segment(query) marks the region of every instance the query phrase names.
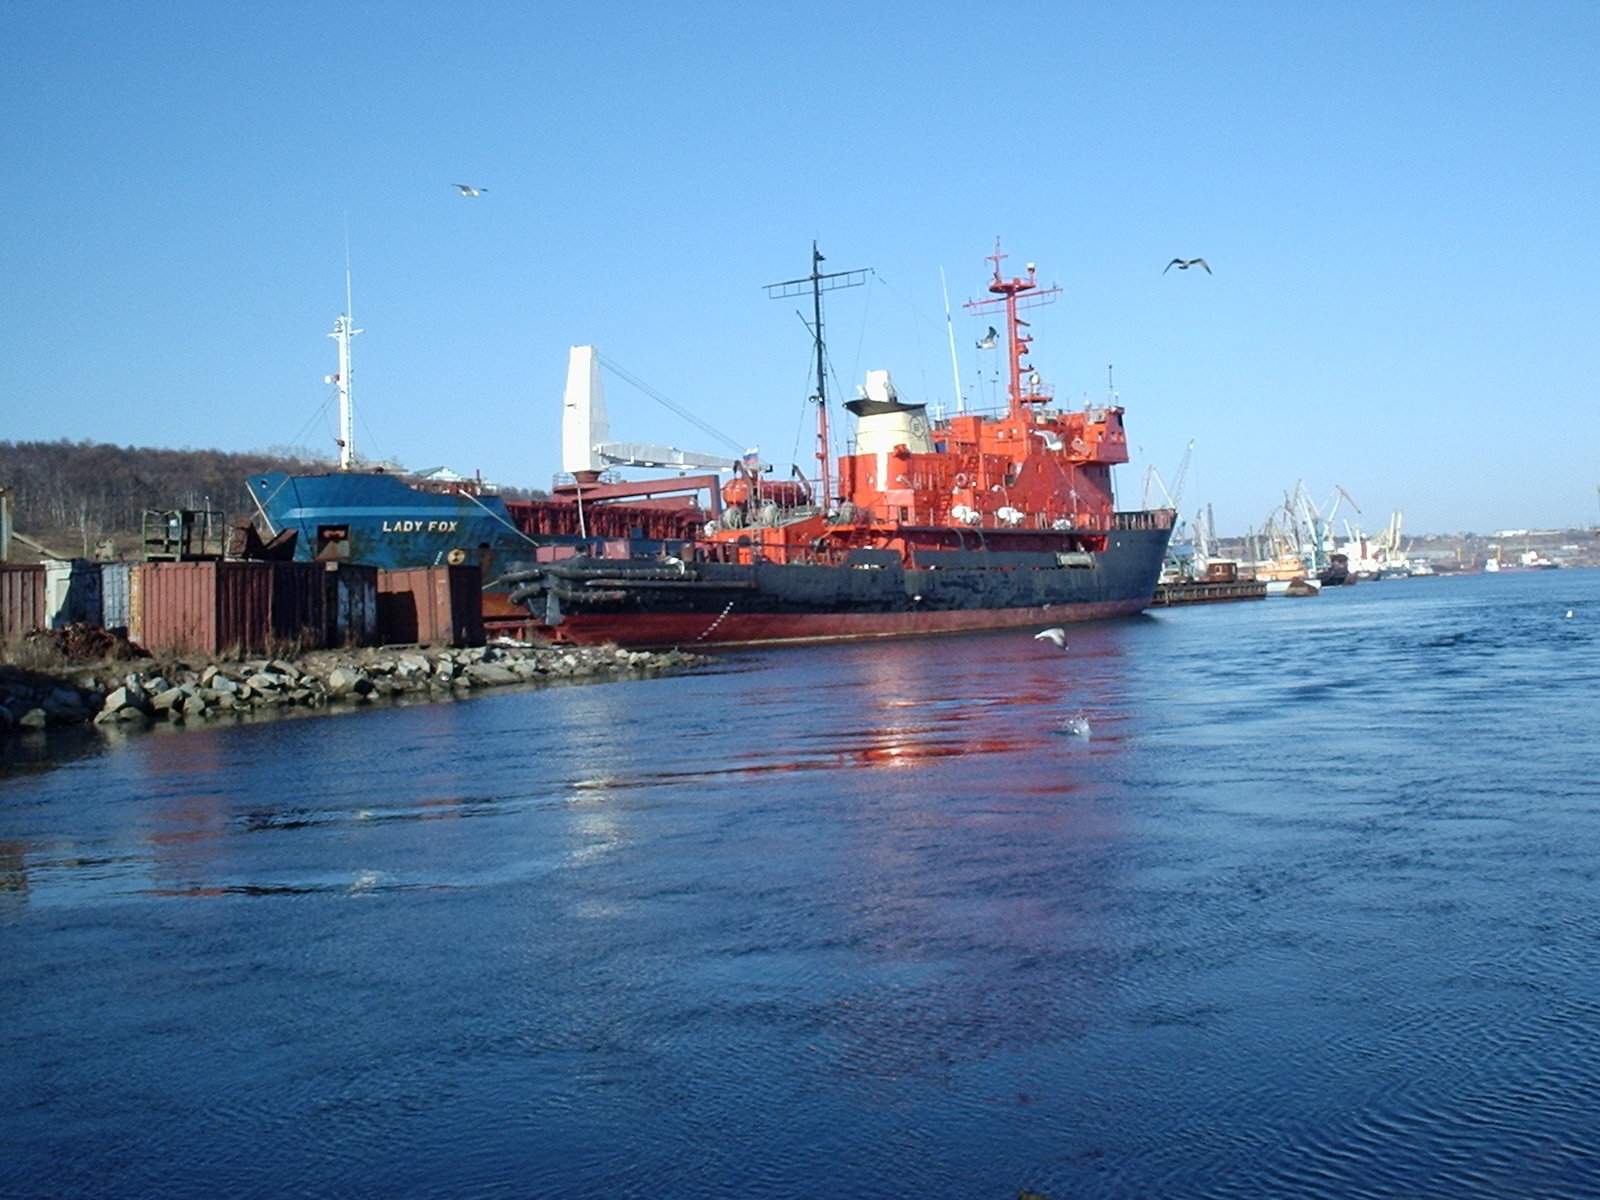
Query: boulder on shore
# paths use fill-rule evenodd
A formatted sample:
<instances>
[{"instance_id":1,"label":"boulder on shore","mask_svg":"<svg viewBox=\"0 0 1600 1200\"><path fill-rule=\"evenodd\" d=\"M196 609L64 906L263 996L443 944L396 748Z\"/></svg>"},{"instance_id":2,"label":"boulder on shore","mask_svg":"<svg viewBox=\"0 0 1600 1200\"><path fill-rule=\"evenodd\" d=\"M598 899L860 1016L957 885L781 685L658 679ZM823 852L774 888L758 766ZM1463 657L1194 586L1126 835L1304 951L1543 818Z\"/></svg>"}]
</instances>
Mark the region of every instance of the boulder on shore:
<instances>
[{"instance_id":1,"label":"boulder on shore","mask_svg":"<svg viewBox=\"0 0 1600 1200\"><path fill-rule=\"evenodd\" d=\"M211 663L194 668L178 662L107 661L103 678L75 666L73 677L0 665L0 734L82 723L125 726L170 723L275 710L353 707L378 701L465 695L483 688L580 679L614 679L702 665L708 658L681 652L634 652L611 647L490 646L464 649L387 648L313 651L293 661L283 658Z\"/></svg>"}]
</instances>

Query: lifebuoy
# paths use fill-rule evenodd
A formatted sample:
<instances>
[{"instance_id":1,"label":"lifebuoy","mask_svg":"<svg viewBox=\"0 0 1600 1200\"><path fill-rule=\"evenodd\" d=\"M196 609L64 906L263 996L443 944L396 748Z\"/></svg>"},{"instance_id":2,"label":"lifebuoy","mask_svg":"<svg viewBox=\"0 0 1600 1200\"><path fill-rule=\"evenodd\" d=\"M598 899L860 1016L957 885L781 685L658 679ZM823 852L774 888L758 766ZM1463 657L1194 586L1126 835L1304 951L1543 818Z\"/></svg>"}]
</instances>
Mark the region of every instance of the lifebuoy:
<instances>
[{"instance_id":1,"label":"lifebuoy","mask_svg":"<svg viewBox=\"0 0 1600 1200\"><path fill-rule=\"evenodd\" d=\"M965 488L969 486L971 482L970 477L964 473L957 473L954 477L954 485L958 488Z\"/></svg>"},{"instance_id":2,"label":"lifebuoy","mask_svg":"<svg viewBox=\"0 0 1600 1200\"><path fill-rule=\"evenodd\" d=\"M450 550L446 556L447 563L451 565L462 565L466 560L466 553L464 549L460 548L455 548Z\"/></svg>"}]
</instances>

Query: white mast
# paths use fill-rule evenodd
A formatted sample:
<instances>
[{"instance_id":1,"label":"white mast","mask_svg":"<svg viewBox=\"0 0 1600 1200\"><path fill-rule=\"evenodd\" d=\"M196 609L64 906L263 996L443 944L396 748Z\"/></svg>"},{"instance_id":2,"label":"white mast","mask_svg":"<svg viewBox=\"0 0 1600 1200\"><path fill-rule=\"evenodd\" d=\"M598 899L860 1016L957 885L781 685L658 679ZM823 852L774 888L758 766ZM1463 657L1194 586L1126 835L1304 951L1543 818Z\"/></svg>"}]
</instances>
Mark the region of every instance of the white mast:
<instances>
[{"instance_id":1,"label":"white mast","mask_svg":"<svg viewBox=\"0 0 1600 1200\"><path fill-rule=\"evenodd\" d=\"M347 265L345 312L336 318L333 332L328 335L336 340L338 347L338 374L327 377L326 382L337 384L340 418L340 470L354 471L356 463L353 430L353 408L350 385L351 367L350 339L363 331L353 327L350 271Z\"/></svg>"},{"instance_id":2,"label":"white mast","mask_svg":"<svg viewBox=\"0 0 1600 1200\"><path fill-rule=\"evenodd\" d=\"M955 389L956 413L964 413L964 399L960 384L959 367L945 272L941 265L940 271L947 321L947 326Z\"/></svg>"}]
</instances>

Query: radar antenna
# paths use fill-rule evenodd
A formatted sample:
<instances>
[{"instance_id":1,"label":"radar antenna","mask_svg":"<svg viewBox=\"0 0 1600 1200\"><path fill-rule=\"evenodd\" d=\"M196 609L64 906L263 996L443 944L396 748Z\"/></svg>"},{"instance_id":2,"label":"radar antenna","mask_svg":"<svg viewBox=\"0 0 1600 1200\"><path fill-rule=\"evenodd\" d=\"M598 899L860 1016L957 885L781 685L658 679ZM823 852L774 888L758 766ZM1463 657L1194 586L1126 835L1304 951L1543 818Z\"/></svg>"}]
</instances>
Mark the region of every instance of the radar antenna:
<instances>
[{"instance_id":1,"label":"radar antenna","mask_svg":"<svg viewBox=\"0 0 1600 1200\"><path fill-rule=\"evenodd\" d=\"M1005 316L1010 366L1009 394L1011 416L1020 416L1025 405L1043 403L1050 399L1049 391L1040 387L1039 375L1024 362L1033 338L1022 331L1030 325L1018 317L1018 311L1053 302L1061 290L1058 285L1043 289L1036 281L1035 264L1027 264L1027 278L1002 279L1000 264L1007 256L1002 253L997 237L995 253L987 257L994 265L994 275L988 289L997 299L967 302L964 306L975 313L988 313L1002 308Z\"/></svg>"}]
</instances>

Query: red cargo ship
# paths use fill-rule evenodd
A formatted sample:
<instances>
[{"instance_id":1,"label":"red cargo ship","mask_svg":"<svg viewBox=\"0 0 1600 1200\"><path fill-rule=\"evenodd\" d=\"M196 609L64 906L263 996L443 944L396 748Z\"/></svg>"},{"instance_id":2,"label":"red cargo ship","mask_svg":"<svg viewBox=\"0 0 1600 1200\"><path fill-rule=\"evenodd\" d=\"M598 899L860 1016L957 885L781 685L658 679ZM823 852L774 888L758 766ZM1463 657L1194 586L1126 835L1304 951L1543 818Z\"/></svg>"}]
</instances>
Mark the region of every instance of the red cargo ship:
<instances>
[{"instance_id":1,"label":"red cargo ship","mask_svg":"<svg viewBox=\"0 0 1600 1200\"><path fill-rule=\"evenodd\" d=\"M997 245L988 299L967 305L976 312L1002 314L1009 367L1008 404L1003 412L930 418L925 405L901 401L886 371L869 372L862 397L844 404L857 422L854 450L829 471L820 294L837 275L824 275L814 247L811 275L776 287L808 287L814 301L820 479L816 484L766 481L757 468L739 471L706 508L714 517L695 538L640 552L627 542L610 543L606 558L582 553L546 561L510 576L513 600L527 605L540 631L559 641L643 647L796 642L1058 624L1138 613L1151 603L1174 522L1173 510L1116 511L1111 469L1128 458L1122 407L1113 404L1066 411L1029 361L1034 337L1019 312L1050 301L1060 289L1041 287L1030 263L1025 276L1004 278ZM596 474L578 475L578 488L604 490Z\"/></svg>"}]
</instances>

